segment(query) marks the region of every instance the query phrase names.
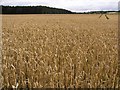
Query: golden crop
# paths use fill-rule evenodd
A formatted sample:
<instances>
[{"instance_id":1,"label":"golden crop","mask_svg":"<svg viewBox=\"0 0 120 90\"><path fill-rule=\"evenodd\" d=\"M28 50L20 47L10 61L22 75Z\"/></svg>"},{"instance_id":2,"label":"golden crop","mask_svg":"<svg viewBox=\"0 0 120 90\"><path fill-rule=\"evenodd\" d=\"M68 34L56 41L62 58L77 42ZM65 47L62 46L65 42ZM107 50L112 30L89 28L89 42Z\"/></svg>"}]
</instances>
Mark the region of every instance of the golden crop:
<instances>
[{"instance_id":1,"label":"golden crop","mask_svg":"<svg viewBox=\"0 0 120 90\"><path fill-rule=\"evenodd\" d=\"M25 83L28 79L28 88L35 88L118 88L119 83L118 70L118 22L117 15L109 15L110 20L106 20L104 16L99 19L99 15L59 15L54 15L3 15L2 40L3 44L2 49L2 54L3 72L2 74L4 79L3 84L4 87L15 87L18 83L18 88L22 87L25 88L27 84Z\"/></svg>"}]
</instances>

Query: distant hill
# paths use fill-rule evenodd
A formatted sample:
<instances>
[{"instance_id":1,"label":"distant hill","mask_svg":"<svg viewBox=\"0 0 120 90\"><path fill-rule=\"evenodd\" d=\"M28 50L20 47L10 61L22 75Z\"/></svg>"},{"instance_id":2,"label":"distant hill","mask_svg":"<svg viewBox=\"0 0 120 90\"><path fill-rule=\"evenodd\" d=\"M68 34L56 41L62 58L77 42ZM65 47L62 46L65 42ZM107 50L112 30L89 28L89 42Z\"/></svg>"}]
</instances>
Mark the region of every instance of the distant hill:
<instances>
[{"instance_id":1,"label":"distant hill","mask_svg":"<svg viewBox=\"0 0 120 90\"><path fill-rule=\"evenodd\" d=\"M2 14L72 14L74 13L68 10L55 8L44 6L2 6Z\"/></svg>"},{"instance_id":2,"label":"distant hill","mask_svg":"<svg viewBox=\"0 0 120 90\"><path fill-rule=\"evenodd\" d=\"M111 13L116 12L120 12L120 11L97 11L83 12L72 12L68 10L55 8L51 7L43 6L2 6L2 14L104 14L109 13L113 12Z\"/></svg>"}]
</instances>

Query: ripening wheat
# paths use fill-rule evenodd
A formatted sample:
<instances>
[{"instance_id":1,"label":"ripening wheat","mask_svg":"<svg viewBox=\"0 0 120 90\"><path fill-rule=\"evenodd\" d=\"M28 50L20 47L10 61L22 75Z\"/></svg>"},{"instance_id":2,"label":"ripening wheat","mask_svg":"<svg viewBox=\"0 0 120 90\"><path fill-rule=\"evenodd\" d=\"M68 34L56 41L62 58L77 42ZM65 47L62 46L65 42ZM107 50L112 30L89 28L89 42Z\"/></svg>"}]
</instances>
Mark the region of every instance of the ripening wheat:
<instances>
[{"instance_id":1,"label":"ripening wheat","mask_svg":"<svg viewBox=\"0 0 120 90\"><path fill-rule=\"evenodd\" d=\"M109 20L103 17L99 20L99 15L54 15L3 15L3 28L2 35L3 43L2 52L3 72L2 74L4 78L3 85L5 87L15 87L20 88L20 87L24 88L28 86L30 88L88 88L117 88L119 84L118 81L119 80L118 75L118 40L117 36L118 32L117 24L117 15L109 15Z\"/></svg>"}]
</instances>

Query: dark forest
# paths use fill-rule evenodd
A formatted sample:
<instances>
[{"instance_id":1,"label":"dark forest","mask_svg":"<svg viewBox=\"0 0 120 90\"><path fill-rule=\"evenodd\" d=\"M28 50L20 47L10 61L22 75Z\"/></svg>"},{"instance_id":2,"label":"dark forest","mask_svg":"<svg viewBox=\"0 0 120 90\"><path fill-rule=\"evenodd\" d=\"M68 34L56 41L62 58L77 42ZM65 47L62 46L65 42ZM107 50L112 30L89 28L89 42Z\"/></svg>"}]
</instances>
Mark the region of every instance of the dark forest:
<instances>
[{"instance_id":1,"label":"dark forest","mask_svg":"<svg viewBox=\"0 0 120 90\"><path fill-rule=\"evenodd\" d=\"M73 12L63 9L54 8L50 7L42 6L2 6L2 14L73 14Z\"/></svg>"}]
</instances>

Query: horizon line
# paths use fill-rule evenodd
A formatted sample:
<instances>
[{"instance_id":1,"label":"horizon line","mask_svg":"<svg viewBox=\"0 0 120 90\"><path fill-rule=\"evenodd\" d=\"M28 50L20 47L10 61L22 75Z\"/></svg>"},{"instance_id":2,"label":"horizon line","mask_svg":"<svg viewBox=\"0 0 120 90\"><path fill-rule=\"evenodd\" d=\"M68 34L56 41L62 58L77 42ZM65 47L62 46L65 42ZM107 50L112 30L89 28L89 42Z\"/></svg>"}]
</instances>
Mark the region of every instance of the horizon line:
<instances>
[{"instance_id":1,"label":"horizon line","mask_svg":"<svg viewBox=\"0 0 120 90\"><path fill-rule=\"evenodd\" d=\"M69 11L75 13L80 13L93 12L100 12L98 11L108 12L106 11L110 12L114 11L115 12L119 12L120 10L92 10L80 11L73 11L63 8L58 8L49 6L39 5L0 5L0 7L3 6L18 7L16 6L20 7L19 6L23 7L22 6L28 7L26 6L30 7L28 6L35 7L40 6L52 8L61 9Z\"/></svg>"}]
</instances>

